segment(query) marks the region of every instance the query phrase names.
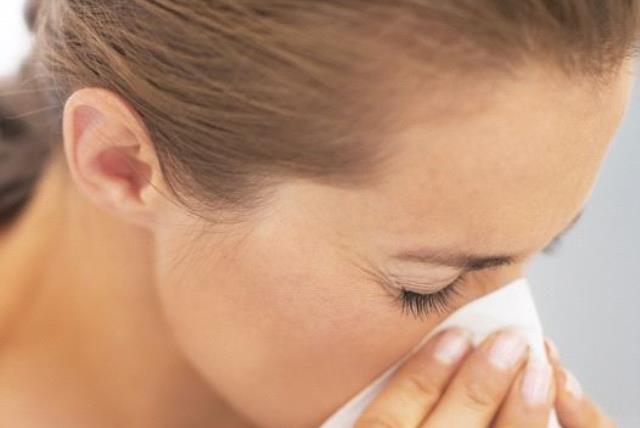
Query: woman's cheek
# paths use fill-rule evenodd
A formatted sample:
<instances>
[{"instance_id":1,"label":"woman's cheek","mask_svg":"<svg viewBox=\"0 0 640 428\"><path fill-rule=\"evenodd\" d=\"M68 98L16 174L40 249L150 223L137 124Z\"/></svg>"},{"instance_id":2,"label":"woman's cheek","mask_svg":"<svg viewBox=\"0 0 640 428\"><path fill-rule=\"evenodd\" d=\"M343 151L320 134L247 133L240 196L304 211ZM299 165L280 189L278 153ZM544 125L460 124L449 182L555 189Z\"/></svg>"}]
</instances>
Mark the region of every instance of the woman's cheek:
<instances>
[{"instance_id":1,"label":"woman's cheek","mask_svg":"<svg viewBox=\"0 0 640 428\"><path fill-rule=\"evenodd\" d=\"M365 282L329 251L319 246L312 254L281 241L275 252L272 242L247 240L240 246L230 246L228 251L197 250L182 267L166 273L160 288L163 306L178 341L188 357L214 387L231 403L250 417L268 426L313 426L411 348L434 323L421 323L403 316L379 287ZM273 409L285 406L289 409L281 414L274 413Z\"/></svg>"}]
</instances>

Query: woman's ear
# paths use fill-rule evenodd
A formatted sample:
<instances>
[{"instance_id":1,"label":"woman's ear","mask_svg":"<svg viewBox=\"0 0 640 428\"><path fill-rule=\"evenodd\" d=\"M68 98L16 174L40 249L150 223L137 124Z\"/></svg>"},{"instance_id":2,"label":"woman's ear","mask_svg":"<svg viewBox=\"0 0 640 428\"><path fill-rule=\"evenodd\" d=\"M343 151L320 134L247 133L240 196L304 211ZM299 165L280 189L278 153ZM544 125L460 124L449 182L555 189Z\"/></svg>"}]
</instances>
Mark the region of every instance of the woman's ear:
<instances>
[{"instance_id":1,"label":"woman's ear","mask_svg":"<svg viewBox=\"0 0 640 428\"><path fill-rule=\"evenodd\" d=\"M163 179L158 159L148 131L142 120L132 107L120 96L110 91L99 88L83 88L72 94L66 102L63 115L63 130L64 150L71 176L84 195L97 205L128 221L150 228L157 217L158 203L164 192Z\"/></svg>"}]
</instances>

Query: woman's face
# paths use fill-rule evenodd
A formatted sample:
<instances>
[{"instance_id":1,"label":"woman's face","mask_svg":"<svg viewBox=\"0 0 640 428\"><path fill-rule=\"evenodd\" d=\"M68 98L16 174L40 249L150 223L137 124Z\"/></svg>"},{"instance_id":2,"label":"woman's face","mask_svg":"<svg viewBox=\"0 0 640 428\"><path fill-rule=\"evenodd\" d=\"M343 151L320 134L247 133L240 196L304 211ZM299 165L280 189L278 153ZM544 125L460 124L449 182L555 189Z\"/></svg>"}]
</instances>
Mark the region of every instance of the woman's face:
<instances>
[{"instance_id":1,"label":"woman's face","mask_svg":"<svg viewBox=\"0 0 640 428\"><path fill-rule=\"evenodd\" d=\"M278 188L273 201L250 222L218 228L218 232L196 236L199 224L181 211L169 208L157 229L158 287L164 309L181 347L210 383L240 411L267 427L315 426L412 347L452 309L497 288L520 276L527 260L541 250L577 216L588 197L607 148L625 108L631 80L631 66L598 89L586 80L571 80L552 75L550 70L531 67L516 79L498 81L478 86L458 85L442 91L436 103L430 101L429 94L415 94L406 101L406 127L387 141L397 153L392 162L383 166L381 182L368 188L351 189L323 186L306 181L290 182ZM459 297L453 297L446 312L432 312L421 318L405 311L397 299L401 286L422 293L436 293L460 277ZM377 280L384 272L392 282L386 285ZM456 266L467 257L475 257L463 266ZM398 256L416 252L416 258Z\"/></svg>"}]
</instances>

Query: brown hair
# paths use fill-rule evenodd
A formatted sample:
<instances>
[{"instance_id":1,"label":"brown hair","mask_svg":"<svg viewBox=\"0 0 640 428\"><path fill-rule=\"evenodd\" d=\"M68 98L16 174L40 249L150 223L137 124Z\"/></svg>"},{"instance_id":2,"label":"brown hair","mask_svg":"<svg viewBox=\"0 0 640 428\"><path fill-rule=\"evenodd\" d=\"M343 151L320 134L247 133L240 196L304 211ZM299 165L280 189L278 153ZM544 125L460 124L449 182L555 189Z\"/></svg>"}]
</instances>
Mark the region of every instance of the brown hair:
<instances>
[{"instance_id":1,"label":"brown hair","mask_svg":"<svg viewBox=\"0 0 640 428\"><path fill-rule=\"evenodd\" d=\"M29 15L37 23L35 56L45 80L37 79L58 107L76 89L88 86L104 87L123 96L142 117L150 133L171 189L183 202L198 201L216 207L252 207L275 180L291 177L316 179L337 185L363 183L375 173L371 163L384 159L384 134L398 121L399 91L409 91L421 80L471 71L509 71L530 60L544 61L571 75L603 77L634 52L638 29L638 0L347 0L304 1L296 0L48 0Z\"/></svg>"},{"instance_id":2,"label":"brown hair","mask_svg":"<svg viewBox=\"0 0 640 428\"><path fill-rule=\"evenodd\" d=\"M12 219L28 201L43 166L49 155L50 149L48 142L55 138L51 131L56 129L55 118L48 112L45 94L36 89L33 81L34 63L29 60L22 64L18 73L0 81L0 136L0 225Z\"/></svg>"}]
</instances>

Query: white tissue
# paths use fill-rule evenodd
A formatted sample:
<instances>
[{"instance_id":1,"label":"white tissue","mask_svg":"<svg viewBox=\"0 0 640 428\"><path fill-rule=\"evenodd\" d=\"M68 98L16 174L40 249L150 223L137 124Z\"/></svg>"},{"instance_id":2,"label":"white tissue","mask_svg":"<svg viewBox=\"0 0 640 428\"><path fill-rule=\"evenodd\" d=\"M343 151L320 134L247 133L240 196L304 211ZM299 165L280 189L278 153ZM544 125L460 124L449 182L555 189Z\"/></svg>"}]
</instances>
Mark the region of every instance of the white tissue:
<instances>
[{"instance_id":1,"label":"white tissue","mask_svg":"<svg viewBox=\"0 0 640 428\"><path fill-rule=\"evenodd\" d=\"M512 326L522 331L529 341L531 352L531 357L547 360L541 323L526 278L521 278L463 306L451 314L431 331L425 337L397 362L340 408L323 423L319 428L349 428L353 426L366 407L380 391L395 371L407 357L414 352L429 338L444 328L455 325L467 328L473 335L473 343L477 344L490 333L498 329L508 326ZM548 428L561 428L553 411L549 421Z\"/></svg>"}]
</instances>

